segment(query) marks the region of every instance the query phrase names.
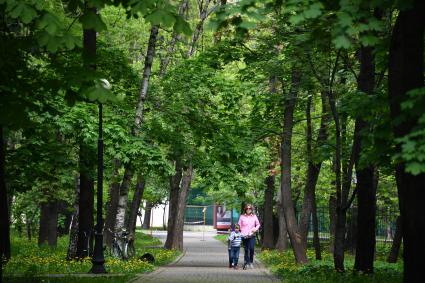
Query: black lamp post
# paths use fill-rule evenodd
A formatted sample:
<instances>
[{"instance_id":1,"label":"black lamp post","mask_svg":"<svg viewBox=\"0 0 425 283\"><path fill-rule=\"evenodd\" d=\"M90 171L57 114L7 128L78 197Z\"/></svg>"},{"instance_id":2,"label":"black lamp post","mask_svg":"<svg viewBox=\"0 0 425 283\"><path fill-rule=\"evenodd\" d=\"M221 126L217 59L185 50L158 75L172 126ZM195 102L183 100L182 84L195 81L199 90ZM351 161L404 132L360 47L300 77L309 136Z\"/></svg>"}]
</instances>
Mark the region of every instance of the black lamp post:
<instances>
[{"instance_id":1,"label":"black lamp post","mask_svg":"<svg viewBox=\"0 0 425 283\"><path fill-rule=\"evenodd\" d=\"M99 122L98 145L98 165L97 188L97 208L96 213L97 221L95 229L95 242L92 263L93 264L90 272L95 274L106 273L106 270L104 266L105 258L104 260L103 241L103 215L102 211L103 207L103 156L102 117L102 112L103 108L102 103L99 103Z\"/></svg>"}]
</instances>

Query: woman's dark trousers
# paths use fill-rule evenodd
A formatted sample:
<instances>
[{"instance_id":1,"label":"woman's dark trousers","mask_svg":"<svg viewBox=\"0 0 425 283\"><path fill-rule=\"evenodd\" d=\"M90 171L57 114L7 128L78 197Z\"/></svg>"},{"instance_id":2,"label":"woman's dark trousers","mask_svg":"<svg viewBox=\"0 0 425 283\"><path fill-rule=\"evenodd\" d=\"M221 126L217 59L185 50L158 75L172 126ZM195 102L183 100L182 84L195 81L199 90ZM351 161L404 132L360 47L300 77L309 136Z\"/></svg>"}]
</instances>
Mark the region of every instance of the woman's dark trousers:
<instances>
[{"instance_id":1,"label":"woman's dark trousers","mask_svg":"<svg viewBox=\"0 0 425 283\"><path fill-rule=\"evenodd\" d=\"M254 253L254 248L256 240L256 238L254 237L250 237L252 238L243 239L244 249L244 263L246 264L253 263Z\"/></svg>"}]
</instances>

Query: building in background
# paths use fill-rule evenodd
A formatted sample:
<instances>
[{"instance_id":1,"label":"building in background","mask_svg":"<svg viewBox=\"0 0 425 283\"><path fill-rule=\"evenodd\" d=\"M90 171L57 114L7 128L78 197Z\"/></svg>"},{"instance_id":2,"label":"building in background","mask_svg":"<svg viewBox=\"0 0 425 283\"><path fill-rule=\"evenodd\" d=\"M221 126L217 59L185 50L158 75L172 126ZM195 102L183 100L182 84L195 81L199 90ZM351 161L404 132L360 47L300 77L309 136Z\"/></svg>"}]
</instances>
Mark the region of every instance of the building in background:
<instances>
[{"instance_id":1,"label":"building in background","mask_svg":"<svg viewBox=\"0 0 425 283\"><path fill-rule=\"evenodd\" d=\"M230 209L223 205L217 205L199 188L194 188L190 190L188 198L188 203L185 211L184 230L195 231L210 231L217 230L217 233L227 233L232 224L237 222L239 215L235 209ZM150 225L155 229L165 229L168 222L169 207L167 202L166 204L159 204L154 206L151 210ZM141 226L145 215L145 210L142 208L140 217L138 219L137 226ZM143 202L143 207L146 207L146 201Z\"/></svg>"}]
</instances>

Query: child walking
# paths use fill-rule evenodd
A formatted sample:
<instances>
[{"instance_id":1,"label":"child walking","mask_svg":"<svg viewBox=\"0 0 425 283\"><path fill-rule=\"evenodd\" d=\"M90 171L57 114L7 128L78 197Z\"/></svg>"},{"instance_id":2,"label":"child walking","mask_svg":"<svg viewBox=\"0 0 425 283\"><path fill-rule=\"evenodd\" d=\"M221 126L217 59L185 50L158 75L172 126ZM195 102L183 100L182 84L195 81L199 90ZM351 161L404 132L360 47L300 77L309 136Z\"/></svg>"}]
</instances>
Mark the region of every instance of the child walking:
<instances>
[{"instance_id":1,"label":"child walking","mask_svg":"<svg viewBox=\"0 0 425 283\"><path fill-rule=\"evenodd\" d=\"M240 250L240 248L242 240L242 236L240 231L240 227L237 223L235 226L235 231L232 231L228 239L230 242L230 248L231 264L234 269L238 269L238 262Z\"/></svg>"}]
</instances>

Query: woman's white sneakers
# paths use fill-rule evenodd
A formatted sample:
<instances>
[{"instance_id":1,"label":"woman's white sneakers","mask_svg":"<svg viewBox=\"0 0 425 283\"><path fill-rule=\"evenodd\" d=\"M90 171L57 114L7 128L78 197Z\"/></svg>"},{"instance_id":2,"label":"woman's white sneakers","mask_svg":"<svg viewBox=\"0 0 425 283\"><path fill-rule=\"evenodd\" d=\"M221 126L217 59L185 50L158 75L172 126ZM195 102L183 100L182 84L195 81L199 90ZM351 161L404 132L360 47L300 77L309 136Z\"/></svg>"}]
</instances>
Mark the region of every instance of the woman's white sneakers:
<instances>
[{"instance_id":1,"label":"woman's white sneakers","mask_svg":"<svg viewBox=\"0 0 425 283\"><path fill-rule=\"evenodd\" d=\"M251 263L244 263L243 266L243 270L246 270L247 268L254 269L254 265Z\"/></svg>"}]
</instances>

